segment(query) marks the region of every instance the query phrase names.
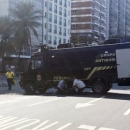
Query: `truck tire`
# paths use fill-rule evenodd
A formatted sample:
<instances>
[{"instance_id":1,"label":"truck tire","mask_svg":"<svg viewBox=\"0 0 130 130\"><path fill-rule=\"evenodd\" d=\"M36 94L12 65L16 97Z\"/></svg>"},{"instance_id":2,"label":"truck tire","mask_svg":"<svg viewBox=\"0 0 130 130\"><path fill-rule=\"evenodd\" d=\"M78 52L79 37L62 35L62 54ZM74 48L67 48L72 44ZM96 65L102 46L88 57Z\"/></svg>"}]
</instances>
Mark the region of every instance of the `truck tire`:
<instances>
[{"instance_id":1,"label":"truck tire","mask_svg":"<svg viewBox=\"0 0 130 130\"><path fill-rule=\"evenodd\" d=\"M93 93L98 94L102 94L106 93L106 87L104 83L100 81L95 81L92 85L92 89Z\"/></svg>"},{"instance_id":2,"label":"truck tire","mask_svg":"<svg viewBox=\"0 0 130 130\"><path fill-rule=\"evenodd\" d=\"M29 95L35 94L36 93L36 89L34 84L30 83L28 83L26 84L24 89L26 94Z\"/></svg>"}]
</instances>

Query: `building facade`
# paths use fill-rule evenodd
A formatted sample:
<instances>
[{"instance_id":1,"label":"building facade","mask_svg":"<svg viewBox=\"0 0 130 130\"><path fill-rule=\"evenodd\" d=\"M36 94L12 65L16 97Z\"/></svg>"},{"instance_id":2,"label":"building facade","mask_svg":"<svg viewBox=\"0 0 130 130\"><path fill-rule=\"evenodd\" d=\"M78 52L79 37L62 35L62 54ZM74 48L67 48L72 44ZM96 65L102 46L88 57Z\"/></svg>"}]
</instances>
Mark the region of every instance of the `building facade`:
<instances>
[{"instance_id":1,"label":"building facade","mask_svg":"<svg viewBox=\"0 0 130 130\"><path fill-rule=\"evenodd\" d=\"M120 36L130 36L130 0L110 0L109 3L109 37L112 37L117 35Z\"/></svg>"},{"instance_id":2,"label":"building facade","mask_svg":"<svg viewBox=\"0 0 130 130\"><path fill-rule=\"evenodd\" d=\"M38 22L41 22L42 26L41 26L37 29L38 35L38 40L33 34L31 35L32 41L32 46L35 48L40 45L45 44L46 44L49 46L56 48L59 44L66 43L70 42L70 30L71 22L70 24L71 16L71 0L28 0L29 3L30 2L32 2L35 6L36 9L41 10L42 14L43 12L43 16L42 19ZM9 10L11 8L15 8L17 3L21 1L26 2L27 0L4 0L0 0L1 3L1 1L6 1L6 6L4 6L5 4L5 2L4 3L3 5L5 9L3 10L7 10L5 12L6 15L10 15ZM2 7L2 4L1 5Z\"/></svg>"},{"instance_id":3,"label":"building facade","mask_svg":"<svg viewBox=\"0 0 130 130\"><path fill-rule=\"evenodd\" d=\"M75 44L80 43L89 43L96 40L97 41L101 42L105 40L107 37L107 21L108 7L107 0L71 0L71 35L71 42Z\"/></svg>"}]
</instances>

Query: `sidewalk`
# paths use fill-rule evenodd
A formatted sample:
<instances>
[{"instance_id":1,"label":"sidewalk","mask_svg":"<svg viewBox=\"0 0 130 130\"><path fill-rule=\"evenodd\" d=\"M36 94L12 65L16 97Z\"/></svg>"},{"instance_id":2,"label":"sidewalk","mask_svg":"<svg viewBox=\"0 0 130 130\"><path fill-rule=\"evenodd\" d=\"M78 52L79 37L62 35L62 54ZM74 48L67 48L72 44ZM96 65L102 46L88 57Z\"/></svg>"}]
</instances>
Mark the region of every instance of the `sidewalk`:
<instances>
[{"instance_id":1,"label":"sidewalk","mask_svg":"<svg viewBox=\"0 0 130 130\"><path fill-rule=\"evenodd\" d=\"M25 94L24 90L20 88L19 83L19 77L17 77L15 78L16 82L16 85L12 85L11 91L8 90L8 87L7 82L5 77L0 77L0 94Z\"/></svg>"}]
</instances>

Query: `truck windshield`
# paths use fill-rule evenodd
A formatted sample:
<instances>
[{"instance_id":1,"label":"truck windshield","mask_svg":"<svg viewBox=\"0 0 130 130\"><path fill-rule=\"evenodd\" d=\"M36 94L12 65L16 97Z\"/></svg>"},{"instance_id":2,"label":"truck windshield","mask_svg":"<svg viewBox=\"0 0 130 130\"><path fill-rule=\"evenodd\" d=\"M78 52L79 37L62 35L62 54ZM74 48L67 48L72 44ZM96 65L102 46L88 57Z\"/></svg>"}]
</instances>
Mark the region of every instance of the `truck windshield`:
<instances>
[{"instance_id":1,"label":"truck windshield","mask_svg":"<svg viewBox=\"0 0 130 130\"><path fill-rule=\"evenodd\" d=\"M40 57L32 57L30 63L30 68L33 69L39 68L42 67L43 63L42 62L42 58Z\"/></svg>"}]
</instances>

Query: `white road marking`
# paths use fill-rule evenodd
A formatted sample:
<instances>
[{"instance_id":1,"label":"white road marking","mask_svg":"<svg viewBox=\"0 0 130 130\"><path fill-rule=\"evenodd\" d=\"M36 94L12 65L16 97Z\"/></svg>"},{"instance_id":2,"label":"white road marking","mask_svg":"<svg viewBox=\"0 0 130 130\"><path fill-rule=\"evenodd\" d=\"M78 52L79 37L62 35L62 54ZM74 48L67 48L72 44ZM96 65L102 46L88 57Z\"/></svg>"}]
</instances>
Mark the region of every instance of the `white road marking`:
<instances>
[{"instance_id":1,"label":"white road marking","mask_svg":"<svg viewBox=\"0 0 130 130\"><path fill-rule=\"evenodd\" d=\"M69 123L57 129L58 130L62 130L66 128L72 124L73 123Z\"/></svg>"},{"instance_id":2,"label":"white road marking","mask_svg":"<svg viewBox=\"0 0 130 130\"><path fill-rule=\"evenodd\" d=\"M45 121L34 128L31 130L40 130L38 129L44 125L50 121L48 120Z\"/></svg>"},{"instance_id":3,"label":"white road marking","mask_svg":"<svg viewBox=\"0 0 130 130\"><path fill-rule=\"evenodd\" d=\"M0 125L0 129L4 130L9 128L23 123L29 121L28 119L24 118L10 123L5 124L1 126Z\"/></svg>"},{"instance_id":4,"label":"white road marking","mask_svg":"<svg viewBox=\"0 0 130 130\"><path fill-rule=\"evenodd\" d=\"M49 128L59 123L58 121L55 122L41 129L38 130L44 130Z\"/></svg>"},{"instance_id":5,"label":"white road marking","mask_svg":"<svg viewBox=\"0 0 130 130\"><path fill-rule=\"evenodd\" d=\"M130 108L123 114L126 115L130 114Z\"/></svg>"},{"instance_id":6,"label":"white road marking","mask_svg":"<svg viewBox=\"0 0 130 130\"><path fill-rule=\"evenodd\" d=\"M80 108L90 106L95 105L90 103L92 103L104 98L106 96L103 96L99 98L91 101L87 103L78 103L75 108Z\"/></svg>"},{"instance_id":7,"label":"white road marking","mask_svg":"<svg viewBox=\"0 0 130 130\"><path fill-rule=\"evenodd\" d=\"M91 130L95 130L96 126L83 125L79 126L78 128L82 129Z\"/></svg>"},{"instance_id":8,"label":"white road marking","mask_svg":"<svg viewBox=\"0 0 130 130\"><path fill-rule=\"evenodd\" d=\"M11 117L11 118L4 120L0 122L0 125L7 123L17 118L18 117Z\"/></svg>"},{"instance_id":9,"label":"white road marking","mask_svg":"<svg viewBox=\"0 0 130 130\"><path fill-rule=\"evenodd\" d=\"M11 100L0 102L0 104L9 103L13 103L23 100L31 98L34 98L32 97L18 97L20 98L16 98Z\"/></svg>"},{"instance_id":10,"label":"white road marking","mask_svg":"<svg viewBox=\"0 0 130 130\"><path fill-rule=\"evenodd\" d=\"M2 120L2 121L12 117L13 116L8 116L10 117L2 117L1 116L0 121Z\"/></svg>"},{"instance_id":11,"label":"white road marking","mask_svg":"<svg viewBox=\"0 0 130 130\"><path fill-rule=\"evenodd\" d=\"M37 123L41 121L39 120L34 120L34 122L28 124L23 126L16 129L14 130L24 130L22 129L32 125ZM33 120L31 119L27 120L29 121Z\"/></svg>"},{"instance_id":12,"label":"white road marking","mask_svg":"<svg viewBox=\"0 0 130 130\"><path fill-rule=\"evenodd\" d=\"M33 104L27 106L33 106L45 103L50 102L52 101L62 99L60 98L56 98L52 99L45 101Z\"/></svg>"},{"instance_id":13,"label":"white road marking","mask_svg":"<svg viewBox=\"0 0 130 130\"><path fill-rule=\"evenodd\" d=\"M116 130L118 129L113 129L101 127L102 128L97 129L100 130Z\"/></svg>"}]
</instances>

